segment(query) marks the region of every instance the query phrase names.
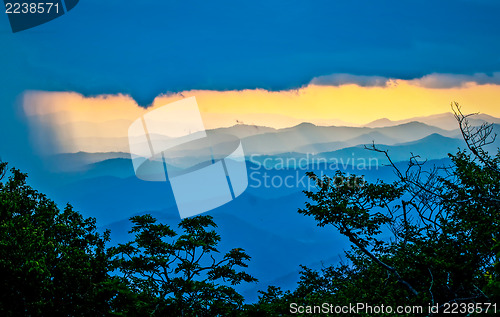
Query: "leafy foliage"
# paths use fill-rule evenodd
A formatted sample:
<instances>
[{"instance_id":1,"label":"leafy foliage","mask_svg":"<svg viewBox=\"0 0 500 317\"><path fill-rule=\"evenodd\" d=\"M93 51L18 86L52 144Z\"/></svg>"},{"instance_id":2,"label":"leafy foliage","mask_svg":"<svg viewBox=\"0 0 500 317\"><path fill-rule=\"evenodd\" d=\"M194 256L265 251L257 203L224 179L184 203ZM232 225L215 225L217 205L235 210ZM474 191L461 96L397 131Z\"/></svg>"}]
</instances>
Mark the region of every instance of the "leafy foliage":
<instances>
[{"instance_id":1,"label":"leafy foliage","mask_svg":"<svg viewBox=\"0 0 500 317\"><path fill-rule=\"evenodd\" d=\"M388 153L373 146L367 149L384 153L391 163L400 180L392 184L381 182L367 183L360 177L337 172L333 178L328 177L318 178L314 173L307 173L316 183L316 190L304 192L309 200L299 213L314 217L319 226L331 226L347 237L352 244L352 249L346 252L347 263L323 268L318 272L302 266L300 282L295 290L284 292L275 287L269 287L262 295L258 303L252 309L255 314L274 316L290 313L290 303L306 306L311 306L329 303L342 306L352 303L365 303L371 305L420 305L427 308L429 304L438 306L441 312L445 303L498 303L500 285L498 260L500 248L500 152L492 157L484 148L492 142L491 125L471 127L456 103L456 116L468 148L450 156L453 166L426 169L417 156L411 157L407 170L402 172L390 159ZM425 309L422 315L429 315Z\"/></svg>"},{"instance_id":2,"label":"leafy foliage","mask_svg":"<svg viewBox=\"0 0 500 317\"><path fill-rule=\"evenodd\" d=\"M109 234L100 235L96 230L95 219L85 219L68 204L61 212L55 203L26 184L26 175L13 168L6 182L1 182L7 175L7 163L0 163L0 315L5 316L104 316L111 310L112 300L115 295L113 281L108 274L110 264L107 258L105 247Z\"/></svg>"},{"instance_id":3,"label":"leafy foliage","mask_svg":"<svg viewBox=\"0 0 500 317\"><path fill-rule=\"evenodd\" d=\"M237 268L247 266L246 261L251 258L241 249L233 249L216 262L214 255L221 237L213 230L207 230L216 226L211 217L203 216L183 220L179 225L183 232L179 237L168 225L159 224L149 215L130 218L135 225L130 233L135 233L135 239L129 243L108 249L109 232L98 234L94 218L84 218L69 205L61 211L55 203L26 184L27 175L13 168L6 182L1 182L7 175L7 163L0 163L0 313L3 316L222 316L237 314L243 308L243 297L231 286L244 282L252 282L257 280Z\"/></svg>"},{"instance_id":4,"label":"leafy foliage","mask_svg":"<svg viewBox=\"0 0 500 317\"><path fill-rule=\"evenodd\" d=\"M230 286L245 282L252 282L257 280L243 271L237 271L237 267L247 267L246 261L251 258L241 249L234 249L225 254L220 260L215 260L214 253L219 253L216 247L221 237L209 227L217 227L210 216L199 216L182 220L179 225L183 233L179 236L167 225L156 223L156 219L148 215L132 217L134 225L130 233L135 233L135 240L119 246L111 251L116 254L115 263L127 282L134 291L140 294L140 298L144 305L141 313L151 316L227 316L236 314L243 307L243 297Z\"/></svg>"}]
</instances>

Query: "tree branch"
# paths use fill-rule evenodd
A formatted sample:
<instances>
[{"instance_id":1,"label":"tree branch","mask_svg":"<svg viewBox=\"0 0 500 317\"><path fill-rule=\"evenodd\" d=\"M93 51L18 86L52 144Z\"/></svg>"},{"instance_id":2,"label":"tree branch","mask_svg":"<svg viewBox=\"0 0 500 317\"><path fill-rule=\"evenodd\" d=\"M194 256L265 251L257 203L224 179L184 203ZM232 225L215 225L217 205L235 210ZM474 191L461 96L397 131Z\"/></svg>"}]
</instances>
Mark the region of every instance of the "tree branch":
<instances>
[{"instance_id":1,"label":"tree branch","mask_svg":"<svg viewBox=\"0 0 500 317\"><path fill-rule=\"evenodd\" d=\"M406 281L404 280L395 268L383 262L367 249L366 249L356 236L350 229L343 225L344 232L351 242L354 244L364 253L376 263L394 275L400 284L404 285L414 296L418 296L418 292Z\"/></svg>"}]
</instances>

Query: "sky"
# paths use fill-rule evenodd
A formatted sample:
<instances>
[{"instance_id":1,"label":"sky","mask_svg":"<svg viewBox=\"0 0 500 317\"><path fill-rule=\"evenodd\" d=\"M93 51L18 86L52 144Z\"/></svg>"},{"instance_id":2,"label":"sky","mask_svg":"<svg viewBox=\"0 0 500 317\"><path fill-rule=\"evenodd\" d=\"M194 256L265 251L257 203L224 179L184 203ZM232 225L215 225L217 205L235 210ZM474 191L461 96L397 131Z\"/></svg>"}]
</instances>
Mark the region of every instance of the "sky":
<instances>
[{"instance_id":1,"label":"sky","mask_svg":"<svg viewBox=\"0 0 500 317\"><path fill-rule=\"evenodd\" d=\"M249 121L244 115L252 111L309 120L325 117L359 123L382 117L394 119L449 111L449 102L464 100L464 108L499 116L496 104L500 79L499 2L491 0L392 1L161 1L85 0L65 15L41 26L18 33L11 33L6 14L0 14L0 130L4 137L0 144L0 157L26 167L37 158L37 151L31 142L32 126L26 116L24 98L28 91L73 93L86 97L125 96L141 107L146 107L165 94L196 95L202 108L211 113L239 114L239 119L232 116L227 120ZM240 104L263 100L252 106ZM229 98L240 98L228 104Z\"/></svg>"}]
</instances>

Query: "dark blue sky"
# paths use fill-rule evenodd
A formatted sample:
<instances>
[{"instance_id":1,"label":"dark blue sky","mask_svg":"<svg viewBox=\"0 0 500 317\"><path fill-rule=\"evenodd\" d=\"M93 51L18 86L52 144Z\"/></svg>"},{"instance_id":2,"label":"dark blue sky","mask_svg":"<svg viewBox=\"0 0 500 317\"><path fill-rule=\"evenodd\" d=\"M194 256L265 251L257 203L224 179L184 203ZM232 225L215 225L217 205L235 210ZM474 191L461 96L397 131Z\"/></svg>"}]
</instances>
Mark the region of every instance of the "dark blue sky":
<instances>
[{"instance_id":1,"label":"dark blue sky","mask_svg":"<svg viewBox=\"0 0 500 317\"><path fill-rule=\"evenodd\" d=\"M281 1L165 1L83 0L69 13L53 21L30 30L12 34L5 13L0 14L0 40L2 44L0 67L0 122L3 136L10 135L0 142L0 156L18 159L32 152L26 145L26 127L15 100L23 90L30 89L75 91L88 95L107 93L130 93L141 105L147 105L160 93L194 89L225 89L261 88L276 90L300 87L318 76L339 73L370 75L408 79L436 72L462 74L500 72L500 1L476 0L416 1L332 1L291 0Z\"/></svg>"}]
</instances>

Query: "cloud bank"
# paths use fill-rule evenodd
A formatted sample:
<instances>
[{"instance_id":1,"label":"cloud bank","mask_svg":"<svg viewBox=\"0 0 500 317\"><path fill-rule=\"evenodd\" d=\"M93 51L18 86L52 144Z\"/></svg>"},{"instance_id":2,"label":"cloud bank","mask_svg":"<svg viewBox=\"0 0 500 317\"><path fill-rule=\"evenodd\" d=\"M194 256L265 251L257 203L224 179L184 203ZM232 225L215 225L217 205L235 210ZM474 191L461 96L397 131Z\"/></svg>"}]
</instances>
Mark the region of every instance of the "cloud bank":
<instances>
[{"instance_id":1,"label":"cloud bank","mask_svg":"<svg viewBox=\"0 0 500 317\"><path fill-rule=\"evenodd\" d=\"M483 73L478 73L471 75L443 74L436 73L427 75L421 78L412 80L411 83L422 87L429 88L435 88L439 89L448 88L462 87L468 84L473 83L479 85L485 85L489 84L500 85L500 72L495 72L490 75Z\"/></svg>"},{"instance_id":2,"label":"cloud bank","mask_svg":"<svg viewBox=\"0 0 500 317\"><path fill-rule=\"evenodd\" d=\"M377 76L368 76L345 74L333 74L331 75L321 76L313 78L310 83L315 85L332 86L339 86L349 84L353 84L357 85L361 87L386 87L390 79L385 77Z\"/></svg>"},{"instance_id":3,"label":"cloud bank","mask_svg":"<svg viewBox=\"0 0 500 317\"><path fill-rule=\"evenodd\" d=\"M500 85L500 72L494 72L490 75L483 73L476 73L471 75L455 74L448 74L432 73L419 78L408 80L410 84L426 88L442 89L463 87L469 84L484 85L492 84L495 85ZM332 75L319 76L312 79L309 84L327 86L339 86L353 84L362 87L385 87L398 81L399 79L380 76L372 76L345 74L330 74Z\"/></svg>"}]
</instances>

